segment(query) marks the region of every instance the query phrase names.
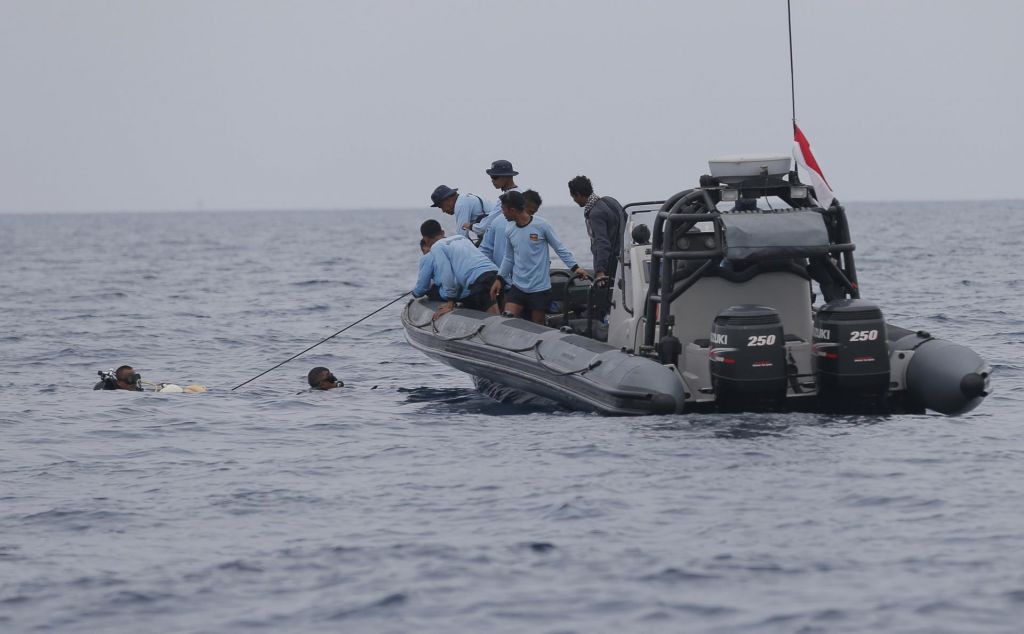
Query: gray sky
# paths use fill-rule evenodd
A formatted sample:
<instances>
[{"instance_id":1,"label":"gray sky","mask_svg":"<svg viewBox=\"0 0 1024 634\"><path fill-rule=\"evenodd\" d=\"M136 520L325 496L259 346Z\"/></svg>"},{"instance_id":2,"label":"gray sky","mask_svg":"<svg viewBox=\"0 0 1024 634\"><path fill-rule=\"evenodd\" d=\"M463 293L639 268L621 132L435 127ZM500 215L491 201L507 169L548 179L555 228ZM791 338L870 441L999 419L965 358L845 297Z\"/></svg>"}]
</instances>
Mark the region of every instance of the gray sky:
<instances>
[{"instance_id":1,"label":"gray sky","mask_svg":"<svg viewBox=\"0 0 1024 634\"><path fill-rule=\"evenodd\" d=\"M695 183L710 157L745 152L791 152L789 71L785 0L648 1L286 0L3 0L0 4L0 211L414 207L429 204L429 191L441 183L493 197L484 169L493 159L508 158L521 173L519 183L538 189L550 204L568 203L564 183L579 172L591 176L600 192L626 200L661 198ZM1013 0L793 0L798 118L838 196L843 200L1020 198L1024 118L1024 38L1024 3Z\"/></svg>"}]
</instances>

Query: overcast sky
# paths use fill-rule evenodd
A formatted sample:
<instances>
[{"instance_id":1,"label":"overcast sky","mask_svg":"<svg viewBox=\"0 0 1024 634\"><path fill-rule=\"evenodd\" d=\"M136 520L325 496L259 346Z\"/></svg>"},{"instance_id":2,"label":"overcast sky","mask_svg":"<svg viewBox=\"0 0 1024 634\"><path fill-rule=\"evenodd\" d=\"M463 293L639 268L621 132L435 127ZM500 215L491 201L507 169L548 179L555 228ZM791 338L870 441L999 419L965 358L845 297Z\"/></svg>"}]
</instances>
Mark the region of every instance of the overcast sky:
<instances>
[{"instance_id":1,"label":"overcast sky","mask_svg":"<svg viewBox=\"0 0 1024 634\"><path fill-rule=\"evenodd\" d=\"M710 157L747 152L791 153L790 96L785 0L647 1L602 0L489 2L484 0L236 0L1 0L0 5L0 211L152 210L413 207L429 204L429 192L440 183L493 197L484 169L496 158L510 159L521 173L519 183L537 188L549 203L568 203L565 182L579 172L591 176L600 192L626 200L661 198L695 183ZM841 200L1021 198L1024 139L1024 3L1014 0L793 0L797 117Z\"/></svg>"}]
</instances>

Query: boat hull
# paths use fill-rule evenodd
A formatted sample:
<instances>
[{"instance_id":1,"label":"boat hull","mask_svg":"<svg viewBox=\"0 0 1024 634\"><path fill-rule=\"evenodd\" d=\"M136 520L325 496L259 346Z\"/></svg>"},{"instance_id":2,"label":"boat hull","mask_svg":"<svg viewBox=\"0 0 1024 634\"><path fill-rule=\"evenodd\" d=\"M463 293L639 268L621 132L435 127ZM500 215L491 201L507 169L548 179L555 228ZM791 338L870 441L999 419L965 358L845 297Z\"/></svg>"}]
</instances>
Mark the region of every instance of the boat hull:
<instances>
[{"instance_id":1,"label":"boat hull","mask_svg":"<svg viewBox=\"0 0 1024 634\"><path fill-rule=\"evenodd\" d=\"M673 367L573 333L538 325L523 319L498 316L460 308L433 321L432 316L439 304L420 298L407 303L401 318L409 344L429 357L474 377L475 385L484 393L502 402L556 404L570 409L614 415L634 415L729 410L729 404L717 402L707 370L707 349L691 350L686 371L681 374ZM969 348L888 324L886 337L891 369L889 391L875 398L853 393L827 396L813 389L801 389L794 383L783 402L772 405L770 409L840 413L923 413L930 410L949 415L963 414L975 408L989 392L991 367ZM802 357L797 351L810 349L809 343L787 342L789 358ZM800 377L814 375L809 359L800 362Z\"/></svg>"},{"instance_id":2,"label":"boat hull","mask_svg":"<svg viewBox=\"0 0 1024 634\"><path fill-rule=\"evenodd\" d=\"M408 302L403 312L402 320L408 342L427 356L484 381L538 396L574 410L590 411L614 415L634 415L682 412L687 395L682 380L674 369L587 338L538 325L522 319L502 317L471 310L457 309L435 321L430 319L438 304L424 299Z\"/></svg>"}]
</instances>

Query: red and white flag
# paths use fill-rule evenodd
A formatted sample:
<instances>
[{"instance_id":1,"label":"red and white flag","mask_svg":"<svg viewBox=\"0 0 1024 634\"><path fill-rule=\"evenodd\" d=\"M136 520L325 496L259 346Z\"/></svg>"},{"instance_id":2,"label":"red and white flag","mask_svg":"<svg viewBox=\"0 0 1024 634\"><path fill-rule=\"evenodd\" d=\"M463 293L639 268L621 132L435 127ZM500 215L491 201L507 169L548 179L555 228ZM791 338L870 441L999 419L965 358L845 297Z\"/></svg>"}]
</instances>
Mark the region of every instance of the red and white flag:
<instances>
[{"instance_id":1,"label":"red and white flag","mask_svg":"<svg viewBox=\"0 0 1024 634\"><path fill-rule=\"evenodd\" d=\"M794 121L794 155L796 162L808 172L819 204L822 208L828 209L835 197L811 150L809 142Z\"/></svg>"}]
</instances>

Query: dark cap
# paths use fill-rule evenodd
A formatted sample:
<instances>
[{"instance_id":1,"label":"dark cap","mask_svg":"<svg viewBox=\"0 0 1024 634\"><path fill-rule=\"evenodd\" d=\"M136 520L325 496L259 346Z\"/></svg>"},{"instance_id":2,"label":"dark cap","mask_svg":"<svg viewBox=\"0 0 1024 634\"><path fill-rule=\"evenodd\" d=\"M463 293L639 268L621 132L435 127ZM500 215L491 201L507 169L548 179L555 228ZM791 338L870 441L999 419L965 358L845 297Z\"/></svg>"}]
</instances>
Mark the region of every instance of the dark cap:
<instances>
[{"instance_id":1,"label":"dark cap","mask_svg":"<svg viewBox=\"0 0 1024 634\"><path fill-rule=\"evenodd\" d=\"M485 170L488 175L493 177L512 176L518 175L520 172L515 171L511 163L506 160L497 160L492 163L490 169Z\"/></svg>"},{"instance_id":2,"label":"dark cap","mask_svg":"<svg viewBox=\"0 0 1024 634\"><path fill-rule=\"evenodd\" d=\"M445 185L440 185L431 193L432 207L438 207L440 202L453 195L457 194L458 190L457 188L453 189Z\"/></svg>"}]
</instances>

